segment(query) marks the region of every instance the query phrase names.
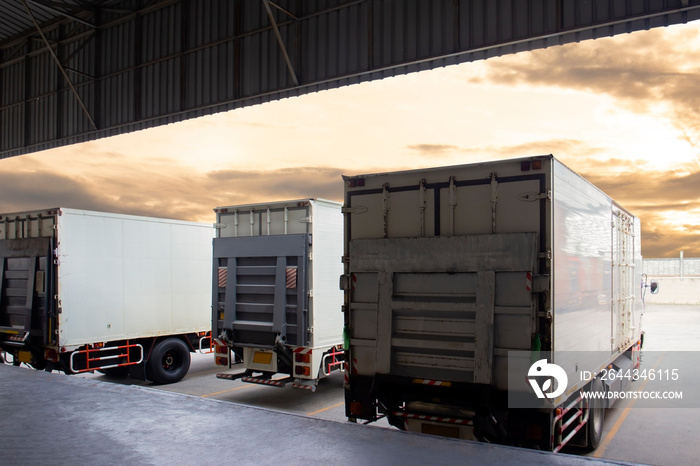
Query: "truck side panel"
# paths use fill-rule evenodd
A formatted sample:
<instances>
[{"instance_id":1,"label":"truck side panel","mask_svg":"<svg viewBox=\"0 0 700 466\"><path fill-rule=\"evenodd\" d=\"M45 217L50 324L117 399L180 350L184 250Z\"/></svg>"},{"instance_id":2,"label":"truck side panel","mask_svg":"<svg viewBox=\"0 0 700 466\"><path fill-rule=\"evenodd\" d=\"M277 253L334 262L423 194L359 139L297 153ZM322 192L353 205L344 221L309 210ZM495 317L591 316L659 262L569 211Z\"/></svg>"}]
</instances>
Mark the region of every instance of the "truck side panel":
<instances>
[{"instance_id":1,"label":"truck side panel","mask_svg":"<svg viewBox=\"0 0 700 466\"><path fill-rule=\"evenodd\" d=\"M343 252L342 237L342 214L337 203L316 199L313 206L314 214L312 229L313 255L311 262L312 272L310 289L312 290L310 313L310 321L313 331L313 346L322 347L337 345L342 342L343 326L343 316L342 311L343 295L338 286L338 280L343 272L342 256Z\"/></svg>"},{"instance_id":2,"label":"truck side panel","mask_svg":"<svg viewBox=\"0 0 700 466\"><path fill-rule=\"evenodd\" d=\"M611 351L611 325L610 310L612 293L610 272L612 260L611 251L612 238L611 219L611 199L563 165L557 164L554 168L555 193L553 197L555 252L553 256L554 280L554 351Z\"/></svg>"},{"instance_id":3,"label":"truck side panel","mask_svg":"<svg viewBox=\"0 0 700 466\"><path fill-rule=\"evenodd\" d=\"M554 313L553 340L554 362L563 367L572 380L576 380L577 368L585 367L592 371L600 370L639 339L641 327L640 270L634 266L641 259L639 221L597 188L556 160L553 160L554 182L553 217L555 252L553 256L554 279L553 290ZM611 354L609 359L600 359L603 354Z\"/></svg>"},{"instance_id":4,"label":"truck side panel","mask_svg":"<svg viewBox=\"0 0 700 466\"><path fill-rule=\"evenodd\" d=\"M202 332L211 329L208 310L210 306L210 258L213 227L203 224L62 209L62 215L58 217L58 294L60 346L75 347L89 343L193 332Z\"/></svg>"}]
</instances>

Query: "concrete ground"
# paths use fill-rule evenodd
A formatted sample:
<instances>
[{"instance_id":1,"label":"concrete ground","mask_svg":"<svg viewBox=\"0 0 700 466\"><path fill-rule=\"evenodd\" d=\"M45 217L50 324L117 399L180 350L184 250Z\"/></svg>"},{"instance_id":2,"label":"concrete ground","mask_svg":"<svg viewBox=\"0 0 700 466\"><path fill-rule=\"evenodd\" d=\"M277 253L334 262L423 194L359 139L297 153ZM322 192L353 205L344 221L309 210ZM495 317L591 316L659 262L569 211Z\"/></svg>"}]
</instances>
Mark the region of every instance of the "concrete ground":
<instances>
[{"instance_id":1,"label":"concrete ground","mask_svg":"<svg viewBox=\"0 0 700 466\"><path fill-rule=\"evenodd\" d=\"M177 384L159 386L131 379L116 379L94 373L69 377L0 365L0 464L124 464L190 464L197 462L223 461L244 464L298 464L321 460L329 464L422 463L439 464L472 462L477 464L522 463L567 464L588 460L567 455L557 458L538 452L421 436L384 428L345 423L341 373L322 381L316 393L289 388L282 389L215 379L215 372L222 370L213 364L211 355L196 355L188 376ZM672 408L646 407L640 402L623 401L607 412L602 445L592 454L569 449L567 453L612 461L664 465L695 464L700 454L700 445L695 439L700 429L700 386L693 356L700 348L700 306L648 305L642 322L646 333L642 368L681 369L682 385L669 384L667 388L684 390L684 407ZM655 387L649 382L644 389Z\"/></svg>"},{"instance_id":2,"label":"concrete ground","mask_svg":"<svg viewBox=\"0 0 700 466\"><path fill-rule=\"evenodd\" d=\"M607 464L604 460L534 451L409 433L391 429L374 429L355 424L330 421L132 385L124 385L0 365L0 449L3 465L74 465L79 464L102 465L126 464L133 465L191 465L195 464L290 465L328 464L339 465L404 465L421 464L578 465Z\"/></svg>"}]
</instances>

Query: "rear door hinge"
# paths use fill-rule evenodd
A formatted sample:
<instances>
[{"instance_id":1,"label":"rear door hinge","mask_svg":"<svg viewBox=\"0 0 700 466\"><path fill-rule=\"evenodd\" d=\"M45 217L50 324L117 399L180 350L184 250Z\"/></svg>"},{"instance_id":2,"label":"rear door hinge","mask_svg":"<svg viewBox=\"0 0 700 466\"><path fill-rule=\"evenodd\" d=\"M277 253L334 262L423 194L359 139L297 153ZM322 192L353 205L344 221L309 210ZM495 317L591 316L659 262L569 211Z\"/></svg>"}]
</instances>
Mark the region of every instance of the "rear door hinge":
<instances>
[{"instance_id":1,"label":"rear door hinge","mask_svg":"<svg viewBox=\"0 0 700 466\"><path fill-rule=\"evenodd\" d=\"M551 190L547 190L547 191L543 193L539 193L533 192L524 193L518 196L518 199L522 201L527 201L529 202L543 199L552 200L552 195Z\"/></svg>"},{"instance_id":2,"label":"rear door hinge","mask_svg":"<svg viewBox=\"0 0 700 466\"><path fill-rule=\"evenodd\" d=\"M360 214L365 213L369 210L367 206L356 206L354 207L344 207L341 209L342 213L347 214Z\"/></svg>"},{"instance_id":3,"label":"rear door hinge","mask_svg":"<svg viewBox=\"0 0 700 466\"><path fill-rule=\"evenodd\" d=\"M532 292L548 292L550 288L550 276L545 274L541 275L534 275L532 278Z\"/></svg>"}]
</instances>

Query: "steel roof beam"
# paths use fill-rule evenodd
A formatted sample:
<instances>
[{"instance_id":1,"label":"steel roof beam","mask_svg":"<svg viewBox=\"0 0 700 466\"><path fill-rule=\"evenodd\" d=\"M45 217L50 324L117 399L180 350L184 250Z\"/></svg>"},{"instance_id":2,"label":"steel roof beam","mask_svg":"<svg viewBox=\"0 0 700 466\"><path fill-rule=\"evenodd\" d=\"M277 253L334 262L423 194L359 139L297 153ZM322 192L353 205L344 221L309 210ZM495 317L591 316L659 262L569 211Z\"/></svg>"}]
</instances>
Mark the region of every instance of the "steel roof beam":
<instances>
[{"instance_id":1,"label":"steel roof beam","mask_svg":"<svg viewBox=\"0 0 700 466\"><path fill-rule=\"evenodd\" d=\"M458 0L438 2L405 2L401 0L339 0L316 2L297 0L231 0L224 2L197 0L25 0L45 37L41 37L19 0L0 0L0 123L5 129L0 140L0 158L113 135L268 101L428 69L529 50L700 20L700 0L619 0L615 2L582 0ZM72 99L70 92L85 99L83 105ZM73 82L61 77L58 72L69 75ZM53 68L57 56L62 66ZM90 28L75 18L91 23ZM85 111L93 121L80 115Z\"/></svg>"},{"instance_id":2,"label":"steel roof beam","mask_svg":"<svg viewBox=\"0 0 700 466\"><path fill-rule=\"evenodd\" d=\"M299 82L285 46L278 27L271 10L269 0L262 0L273 28L279 45L282 53L295 86L299 86Z\"/></svg>"},{"instance_id":3,"label":"steel roof beam","mask_svg":"<svg viewBox=\"0 0 700 466\"><path fill-rule=\"evenodd\" d=\"M78 102L92 126L96 130L98 129L89 111L85 105L77 90L50 44L39 25L29 7L26 0L22 0L22 3L28 15L31 19L35 27L45 44L49 52L72 91L77 98Z\"/></svg>"},{"instance_id":4,"label":"steel roof beam","mask_svg":"<svg viewBox=\"0 0 700 466\"><path fill-rule=\"evenodd\" d=\"M299 20L299 18L288 10L282 7L275 2L273 1L269 1L270 5L276 8L284 13L288 16L295 20Z\"/></svg>"},{"instance_id":5,"label":"steel roof beam","mask_svg":"<svg viewBox=\"0 0 700 466\"><path fill-rule=\"evenodd\" d=\"M26 0L26 1L49 11L65 17L93 28L97 27L94 24L59 9L55 8L46 2L41 0Z\"/></svg>"}]
</instances>

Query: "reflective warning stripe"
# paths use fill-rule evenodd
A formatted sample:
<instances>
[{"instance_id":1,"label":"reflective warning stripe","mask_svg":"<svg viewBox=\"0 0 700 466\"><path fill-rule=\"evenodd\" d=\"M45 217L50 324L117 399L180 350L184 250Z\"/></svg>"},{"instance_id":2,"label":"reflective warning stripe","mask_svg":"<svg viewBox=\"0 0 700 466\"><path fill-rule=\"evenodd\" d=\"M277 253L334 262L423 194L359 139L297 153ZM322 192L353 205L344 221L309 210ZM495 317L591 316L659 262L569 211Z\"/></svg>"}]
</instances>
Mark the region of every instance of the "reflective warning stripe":
<instances>
[{"instance_id":1,"label":"reflective warning stripe","mask_svg":"<svg viewBox=\"0 0 700 466\"><path fill-rule=\"evenodd\" d=\"M296 347L298 348L294 348L293 353L298 354L303 354L312 353L312 348L304 347Z\"/></svg>"},{"instance_id":2,"label":"reflective warning stripe","mask_svg":"<svg viewBox=\"0 0 700 466\"><path fill-rule=\"evenodd\" d=\"M532 274L531 272L527 272L526 275L526 290L528 291L532 291Z\"/></svg>"},{"instance_id":3,"label":"reflective warning stripe","mask_svg":"<svg viewBox=\"0 0 700 466\"><path fill-rule=\"evenodd\" d=\"M286 288L289 289L297 288L297 267L287 267L285 271L286 275Z\"/></svg>"},{"instance_id":4,"label":"reflective warning stripe","mask_svg":"<svg viewBox=\"0 0 700 466\"><path fill-rule=\"evenodd\" d=\"M225 267L219 267L218 270L218 287L221 288L225 288L227 284L227 268Z\"/></svg>"},{"instance_id":5,"label":"reflective warning stripe","mask_svg":"<svg viewBox=\"0 0 700 466\"><path fill-rule=\"evenodd\" d=\"M305 384L301 383L296 383L296 382L292 384L292 387L296 389L305 389L314 392L316 391L316 385Z\"/></svg>"},{"instance_id":6,"label":"reflective warning stripe","mask_svg":"<svg viewBox=\"0 0 700 466\"><path fill-rule=\"evenodd\" d=\"M413 383L425 385L436 386L444 386L449 387L453 384L452 383L447 381L431 380L425 379L415 379L414 378Z\"/></svg>"},{"instance_id":7,"label":"reflective warning stripe","mask_svg":"<svg viewBox=\"0 0 700 466\"><path fill-rule=\"evenodd\" d=\"M456 418L425 415L397 411L393 413L396 417L401 417L405 419L412 419L424 421L447 423L453 424L464 425L473 425L473 420L469 419Z\"/></svg>"},{"instance_id":8,"label":"reflective warning stripe","mask_svg":"<svg viewBox=\"0 0 700 466\"><path fill-rule=\"evenodd\" d=\"M240 381L244 382L260 384L282 387L286 386L286 381L282 381L271 379L263 379L252 377L242 377Z\"/></svg>"}]
</instances>

